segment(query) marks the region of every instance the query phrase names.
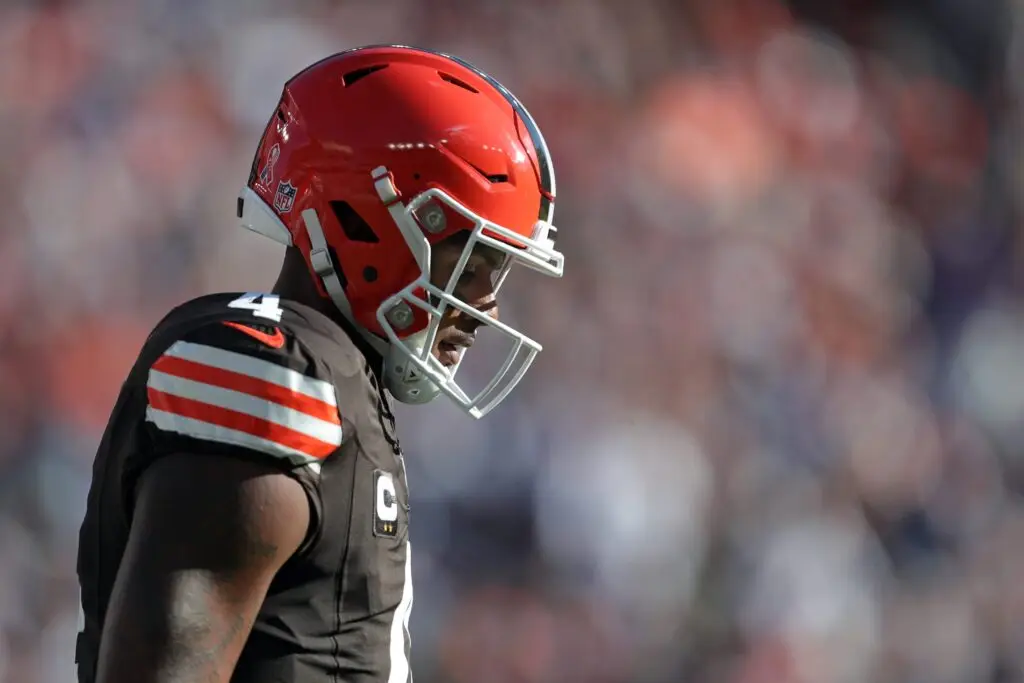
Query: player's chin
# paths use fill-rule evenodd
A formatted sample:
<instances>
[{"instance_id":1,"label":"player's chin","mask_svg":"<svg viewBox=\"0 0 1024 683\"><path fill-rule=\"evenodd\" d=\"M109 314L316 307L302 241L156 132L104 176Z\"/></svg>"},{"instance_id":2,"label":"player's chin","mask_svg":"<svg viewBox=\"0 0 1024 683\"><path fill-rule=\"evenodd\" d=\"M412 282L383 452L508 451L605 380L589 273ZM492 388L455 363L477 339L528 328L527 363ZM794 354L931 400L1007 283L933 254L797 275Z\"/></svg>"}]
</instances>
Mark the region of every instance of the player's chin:
<instances>
[{"instance_id":1,"label":"player's chin","mask_svg":"<svg viewBox=\"0 0 1024 683\"><path fill-rule=\"evenodd\" d=\"M441 342L434 347L433 354L444 368L453 368L458 362L464 349L444 342Z\"/></svg>"}]
</instances>

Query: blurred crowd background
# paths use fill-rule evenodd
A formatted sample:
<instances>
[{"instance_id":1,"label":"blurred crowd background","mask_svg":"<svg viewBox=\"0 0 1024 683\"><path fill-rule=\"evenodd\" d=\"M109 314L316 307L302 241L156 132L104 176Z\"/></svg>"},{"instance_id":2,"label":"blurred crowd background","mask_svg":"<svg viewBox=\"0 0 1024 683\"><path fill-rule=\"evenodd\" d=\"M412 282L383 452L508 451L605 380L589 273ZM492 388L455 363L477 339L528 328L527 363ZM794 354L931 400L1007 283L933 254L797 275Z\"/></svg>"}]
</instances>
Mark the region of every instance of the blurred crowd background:
<instances>
[{"instance_id":1,"label":"blurred crowd background","mask_svg":"<svg viewBox=\"0 0 1024 683\"><path fill-rule=\"evenodd\" d=\"M416 606L413 615L414 671L420 683L1007 683L1024 681L1024 229L1021 212L1024 60L1024 4L1010 0L295 0L4 0L0 5L0 390L0 682L72 683L77 596L74 559L93 453L120 384L149 328L171 307L203 292L267 289L275 280L280 250L235 227L234 207L260 133L287 77L315 59L362 43L399 42L441 49L469 59L517 92L544 130L559 173L556 222L568 265L560 283L514 273L504 311L546 347L528 378L505 404L479 424L445 403L400 412L411 487Z\"/></svg>"}]
</instances>

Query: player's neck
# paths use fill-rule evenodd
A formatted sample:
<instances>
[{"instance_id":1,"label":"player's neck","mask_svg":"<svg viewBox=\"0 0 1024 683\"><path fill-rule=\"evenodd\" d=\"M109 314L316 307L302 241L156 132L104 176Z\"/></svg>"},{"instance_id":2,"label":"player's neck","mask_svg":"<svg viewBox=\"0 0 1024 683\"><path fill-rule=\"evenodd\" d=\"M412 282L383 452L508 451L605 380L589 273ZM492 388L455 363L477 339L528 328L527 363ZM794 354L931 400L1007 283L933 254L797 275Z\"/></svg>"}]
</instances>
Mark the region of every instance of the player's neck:
<instances>
[{"instance_id":1,"label":"player's neck","mask_svg":"<svg viewBox=\"0 0 1024 683\"><path fill-rule=\"evenodd\" d=\"M282 298L294 301L314 309L333 319L337 319L339 315L329 301L320 296L311 279L304 260L297 249L289 248L286 252L278 278L272 291Z\"/></svg>"}]
</instances>

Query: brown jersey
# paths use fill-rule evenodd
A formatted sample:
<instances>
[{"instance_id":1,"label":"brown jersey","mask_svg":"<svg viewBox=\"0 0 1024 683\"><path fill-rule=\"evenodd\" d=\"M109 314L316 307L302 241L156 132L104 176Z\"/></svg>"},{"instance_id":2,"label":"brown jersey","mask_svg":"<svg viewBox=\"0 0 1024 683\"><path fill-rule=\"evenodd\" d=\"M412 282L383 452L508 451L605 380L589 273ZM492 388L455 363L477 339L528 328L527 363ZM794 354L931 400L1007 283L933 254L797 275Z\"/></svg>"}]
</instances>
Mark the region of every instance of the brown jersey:
<instances>
[{"instance_id":1,"label":"brown jersey","mask_svg":"<svg viewBox=\"0 0 1024 683\"><path fill-rule=\"evenodd\" d=\"M198 298L172 311L150 335L123 386L95 459L87 511L80 533L78 568L84 622L77 648L79 683L93 682L105 614L131 526L134 489L144 469L163 454L183 452L260 460L273 465L302 483L311 504L310 530L304 545L283 566L272 583L231 680L236 683L404 683L411 679L408 661L408 620L412 602L408 532L408 495L403 462L390 405L365 354L340 325L311 308L270 295L221 294Z\"/></svg>"}]
</instances>

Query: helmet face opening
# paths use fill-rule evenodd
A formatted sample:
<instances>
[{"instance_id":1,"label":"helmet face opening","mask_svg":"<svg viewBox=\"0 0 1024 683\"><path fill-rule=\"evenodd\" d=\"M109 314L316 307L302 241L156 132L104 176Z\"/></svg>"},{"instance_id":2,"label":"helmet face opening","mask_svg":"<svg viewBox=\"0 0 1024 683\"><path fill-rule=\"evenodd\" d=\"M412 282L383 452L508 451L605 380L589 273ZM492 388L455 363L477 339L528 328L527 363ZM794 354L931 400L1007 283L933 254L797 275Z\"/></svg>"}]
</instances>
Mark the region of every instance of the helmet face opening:
<instances>
[{"instance_id":1,"label":"helmet face opening","mask_svg":"<svg viewBox=\"0 0 1024 683\"><path fill-rule=\"evenodd\" d=\"M394 220L407 225L401 230L417 243L409 248L422 255L424 265L420 277L380 304L377 313L378 321L400 363L405 360L401 383L427 379L472 416L480 418L504 400L525 374L542 348L537 341L460 298L456 290L475 249L481 245L502 255L502 264L494 271L493 292L497 294L513 266L519 265L551 277L562 277L564 256L554 249L550 224L538 220L530 237L491 222L478 215L441 190L431 189L417 196L405 206L393 206ZM474 319L478 326L500 336L509 348L483 389L471 394L456 378L460 365L471 349L464 350L455 366L446 367L432 353L442 320L451 310ZM430 201L441 202L471 222L473 227L466 239L459 258L446 283L439 285L431 281L431 245L419 232L414 217L419 207ZM427 315L429 321L425 330L411 339L403 339L396 327L396 311L410 311L416 308Z\"/></svg>"},{"instance_id":2,"label":"helmet face opening","mask_svg":"<svg viewBox=\"0 0 1024 683\"><path fill-rule=\"evenodd\" d=\"M491 290L497 293L515 264L556 278L562 275L563 257L554 247L554 172L547 146L532 116L504 86L463 60L440 53L401 46L374 46L340 53L314 64L290 80L264 134L238 209L245 227L297 248L305 258L318 288L385 358L385 382L397 400L422 404L443 393L474 417L482 417L504 399L524 375L541 349L540 343L461 298L457 289L476 248L501 255L492 273ZM481 389L472 391L455 379L468 349L443 363L433 353L446 319L460 317L507 345L507 350L493 355L495 368ZM466 237L458 261L444 283L431 279L433 247L460 233Z\"/></svg>"}]
</instances>

